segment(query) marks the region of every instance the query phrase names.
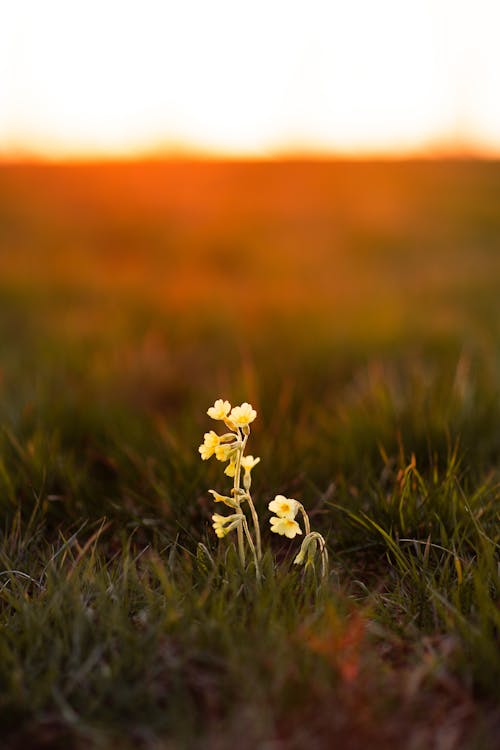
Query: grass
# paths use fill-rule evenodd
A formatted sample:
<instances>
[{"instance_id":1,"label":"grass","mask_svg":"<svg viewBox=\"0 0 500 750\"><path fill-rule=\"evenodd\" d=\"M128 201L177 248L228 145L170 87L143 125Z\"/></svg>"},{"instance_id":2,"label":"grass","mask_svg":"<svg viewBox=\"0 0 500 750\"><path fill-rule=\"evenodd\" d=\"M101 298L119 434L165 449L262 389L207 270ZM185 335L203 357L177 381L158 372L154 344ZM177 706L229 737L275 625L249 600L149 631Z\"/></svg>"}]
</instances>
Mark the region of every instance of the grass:
<instances>
[{"instance_id":1,"label":"grass","mask_svg":"<svg viewBox=\"0 0 500 750\"><path fill-rule=\"evenodd\" d=\"M25 748L288 748L493 748L500 729L499 588L500 320L497 290L500 170L496 163L292 164L173 164L7 167L0 169L0 338L0 748ZM254 471L253 493L265 526L262 587L257 586L252 568L242 570L229 539L218 543L209 524L213 506L207 487L223 490L217 465L199 460L197 448L210 424L205 409L219 396L253 402L259 412L248 450L262 459ZM298 546L270 535L266 507L277 492L300 499L328 543L331 572L326 582L291 565Z\"/></svg>"}]
</instances>

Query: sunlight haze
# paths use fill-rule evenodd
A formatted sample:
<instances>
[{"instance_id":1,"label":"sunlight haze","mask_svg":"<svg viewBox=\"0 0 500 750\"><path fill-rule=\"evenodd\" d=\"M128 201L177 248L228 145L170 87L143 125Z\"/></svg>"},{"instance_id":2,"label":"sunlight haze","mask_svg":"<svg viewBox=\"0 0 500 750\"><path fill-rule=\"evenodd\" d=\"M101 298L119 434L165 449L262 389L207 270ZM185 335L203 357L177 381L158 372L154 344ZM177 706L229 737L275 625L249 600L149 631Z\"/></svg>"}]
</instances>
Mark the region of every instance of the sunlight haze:
<instances>
[{"instance_id":1,"label":"sunlight haze","mask_svg":"<svg viewBox=\"0 0 500 750\"><path fill-rule=\"evenodd\" d=\"M189 152L252 156L295 152L368 153L412 153L430 150L496 153L500 152L500 98L497 93L500 56L497 34L500 23L500 7L496 2L455 0L352 0L348 3L325 0L255 0L251 4L230 0L136 1L112 0L79 2L20 0L2 7L0 29L0 153L7 156L32 154L51 157Z\"/></svg>"}]
</instances>

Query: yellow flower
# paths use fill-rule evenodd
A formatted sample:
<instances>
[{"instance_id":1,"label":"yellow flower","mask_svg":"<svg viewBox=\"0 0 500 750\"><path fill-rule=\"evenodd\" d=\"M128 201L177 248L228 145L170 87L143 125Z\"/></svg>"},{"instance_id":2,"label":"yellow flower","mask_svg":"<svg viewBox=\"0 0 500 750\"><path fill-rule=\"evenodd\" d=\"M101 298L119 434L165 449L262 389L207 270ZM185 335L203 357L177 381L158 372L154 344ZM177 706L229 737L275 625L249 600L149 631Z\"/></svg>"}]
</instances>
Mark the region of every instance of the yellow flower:
<instances>
[{"instance_id":1,"label":"yellow flower","mask_svg":"<svg viewBox=\"0 0 500 750\"><path fill-rule=\"evenodd\" d=\"M232 477L234 477L236 472L236 465L234 461L235 460L231 460L224 472L227 476Z\"/></svg>"},{"instance_id":2,"label":"yellow flower","mask_svg":"<svg viewBox=\"0 0 500 750\"><path fill-rule=\"evenodd\" d=\"M219 445L219 436L213 431L204 434L204 443L200 445L198 449L201 455L202 460L206 460L212 456Z\"/></svg>"},{"instance_id":3,"label":"yellow flower","mask_svg":"<svg viewBox=\"0 0 500 750\"><path fill-rule=\"evenodd\" d=\"M227 444L220 444L215 448L215 452L216 458L220 461L228 461L235 449L233 445L225 443Z\"/></svg>"},{"instance_id":4,"label":"yellow flower","mask_svg":"<svg viewBox=\"0 0 500 750\"><path fill-rule=\"evenodd\" d=\"M283 535L291 539L295 537L298 534L303 534L297 522L292 519L284 517L271 517L270 521L271 527L271 531L278 534Z\"/></svg>"},{"instance_id":5,"label":"yellow flower","mask_svg":"<svg viewBox=\"0 0 500 750\"><path fill-rule=\"evenodd\" d=\"M225 420L227 416L231 409L231 405L229 401L220 399L215 401L214 405L207 410L207 414L213 419L218 420Z\"/></svg>"},{"instance_id":6,"label":"yellow flower","mask_svg":"<svg viewBox=\"0 0 500 750\"><path fill-rule=\"evenodd\" d=\"M269 503L268 507L271 512L275 513L280 518L293 520L296 516L299 508L299 503L295 500L281 495L277 495L274 500Z\"/></svg>"},{"instance_id":7,"label":"yellow flower","mask_svg":"<svg viewBox=\"0 0 500 750\"><path fill-rule=\"evenodd\" d=\"M217 537L222 538L225 536L240 523L243 517L241 513L239 514L234 514L229 516L225 516L218 514L212 514L213 527Z\"/></svg>"},{"instance_id":8,"label":"yellow flower","mask_svg":"<svg viewBox=\"0 0 500 750\"><path fill-rule=\"evenodd\" d=\"M238 503L232 497L224 496L217 492L213 490L209 490L209 493L212 494L215 502L221 502L232 508L239 508Z\"/></svg>"},{"instance_id":9,"label":"yellow flower","mask_svg":"<svg viewBox=\"0 0 500 750\"><path fill-rule=\"evenodd\" d=\"M251 472L252 468L260 462L260 458L255 458L251 455L241 457L241 465L245 471L243 479L243 484L244 488L248 491L250 490L252 480L251 477Z\"/></svg>"},{"instance_id":10,"label":"yellow flower","mask_svg":"<svg viewBox=\"0 0 500 750\"><path fill-rule=\"evenodd\" d=\"M247 474L261 461L259 457L255 458L251 455L241 457L241 465Z\"/></svg>"},{"instance_id":11,"label":"yellow flower","mask_svg":"<svg viewBox=\"0 0 500 750\"><path fill-rule=\"evenodd\" d=\"M238 406L232 408L229 419L236 425L240 427L246 426L253 422L257 415L256 411L249 403L245 402Z\"/></svg>"}]
</instances>

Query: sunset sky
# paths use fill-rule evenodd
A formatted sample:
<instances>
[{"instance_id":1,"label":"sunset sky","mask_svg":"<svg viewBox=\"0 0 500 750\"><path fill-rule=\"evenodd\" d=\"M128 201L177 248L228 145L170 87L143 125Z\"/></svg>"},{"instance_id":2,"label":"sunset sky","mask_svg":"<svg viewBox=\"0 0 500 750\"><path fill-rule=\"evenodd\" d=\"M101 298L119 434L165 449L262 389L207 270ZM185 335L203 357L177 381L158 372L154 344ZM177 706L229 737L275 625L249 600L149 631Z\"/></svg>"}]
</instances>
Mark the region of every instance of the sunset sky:
<instances>
[{"instance_id":1,"label":"sunset sky","mask_svg":"<svg viewBox=\"0 0 500 750\"><path fill-rule=\"evenodd\" d=\"M166 152L189 151L248 156L292 152L324 151L343 154L406 153L425 151L500 153L500 1L491 0L210 0L19 0L4 2L0 14L0 154L8 157L34 154L51 157L137 154L158 150Z\"/></svg>"}]
</instances>

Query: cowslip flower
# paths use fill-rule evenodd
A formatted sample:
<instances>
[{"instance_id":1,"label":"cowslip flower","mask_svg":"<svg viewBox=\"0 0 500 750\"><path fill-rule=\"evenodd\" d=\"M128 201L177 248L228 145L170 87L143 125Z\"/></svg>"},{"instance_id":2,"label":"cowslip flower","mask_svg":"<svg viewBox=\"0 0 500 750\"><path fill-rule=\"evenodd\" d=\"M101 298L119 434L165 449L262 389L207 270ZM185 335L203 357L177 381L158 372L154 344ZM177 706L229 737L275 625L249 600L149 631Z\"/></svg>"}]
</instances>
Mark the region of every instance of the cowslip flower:
<instances>
[{"instance_id":1,"label":"cowslip flower","mask_svg":"<svg viewBox=\"0 0 500 750\"><path fill-rule=\"evenodd\" d=\"M234 444L225 443L223 444L219 444L215 449L215 455L218 460L223 462L229 460L236 449Z\"/></svg>"},{"instance_id":2,"label":"cowslip flower","mask_svg":"<svg viewBox=\"0 0 500 750\"><path fill-rule=\"evenodd\" d=\"M298 535L302 534L299 524L294 520L290 518L273 516L270 520L271 531L280 535L284 535L291 539Z\"/></svg>"},{"instance_id":3,"label":"cowslip flower","mask_svg":"<svg viewBox=\"0 0 500 750\"><path fill-rule=\"evenodd\" d=\"M229 401L221 399L217 399L214 404L214 406L210 407L207 411L208 416L215 420L225 420L227 416L231 409L231 405Z\"/></svg>"},{"instance_id":4,"label":"cowslip flower","mask_svg":"<svg viewBox=\"0 0 500 750\"><path fill-rule=\"evenodd\" d=\"M280 495L276 495L275 499L269 503L268 507L270 511L276 514L280 518L293 520L296 516L299 508L299 504L296 500Z\"/></svg>"},{"instance_id":5,"label":"cowslip flower","mask_svg":"<svg viewBox=\"0 0 500 750\"><path fill-rule=\"evenodd\" d=\"M204 434L204 443L200 445L198 449L201 455L202 460L206 460L212 456L216 450L219 445L220 438L213 430Z\"/></svg>"},{"instance_id":6,"label":"cowslip flower","mask_svg":"<svg viewBox=\"0 0 500 750\"><path fill-rule=\"evenodd\" d=\"M221 538L225 537L228 533L241 523L243 515L241 513L228 516L224 516L219 514L212 514L213 527L217 537Z\"/></svg>"},{"instance_id":7,"label":"cowslip flower","mask_svg":"<svg viewBox=\"0 0 500 750\"><path fill-rule=\"evenodd\" d=\"M230 421L240 428L248 425L255 420L257 413L249 403L245 402L239 406L233 407L229 417Z\"/></svg>"},{"instance_id":8,"label":"cowslip flower","mask_svg":"<svg viewBox=\"0 0 500 750\"><path fill-rule=\"evenodd\" d=\"M232 516L212 515L213 525L217 537L222 538L235 528L237 529L237 542L239 559L242 566L246 563L246 542L254 559L256 575L260 581L260 561L262 557L261 538L258 516L250 493L252 469L261 461L258 457L244 456L247 441L250 434L250 424L256 419L257 411L247 402L232 408L230 402L220 398L207 410L208 416L225 424L228 432L219 435L212 431L205 434L204 444L198 448L204 460L213 455L220 461L225 463L224 474L234 479L230 495L222 495L214 490L209 491L216 503L222 503L234 510ZM255 542L248 526L246 515L241 509L242 502L252 517L255 535Z\"/></svg>"}]
</instances>

